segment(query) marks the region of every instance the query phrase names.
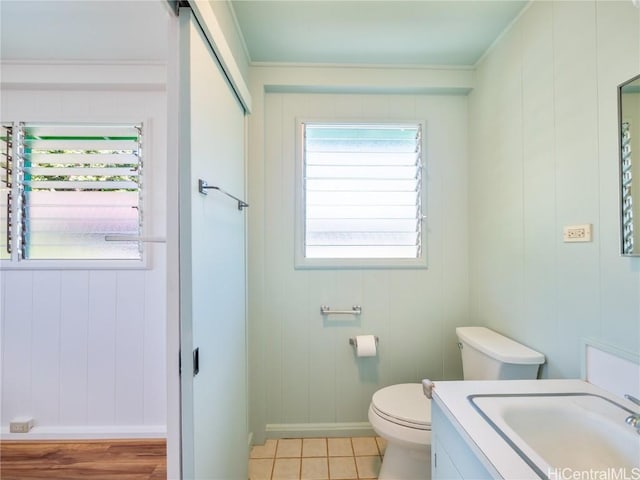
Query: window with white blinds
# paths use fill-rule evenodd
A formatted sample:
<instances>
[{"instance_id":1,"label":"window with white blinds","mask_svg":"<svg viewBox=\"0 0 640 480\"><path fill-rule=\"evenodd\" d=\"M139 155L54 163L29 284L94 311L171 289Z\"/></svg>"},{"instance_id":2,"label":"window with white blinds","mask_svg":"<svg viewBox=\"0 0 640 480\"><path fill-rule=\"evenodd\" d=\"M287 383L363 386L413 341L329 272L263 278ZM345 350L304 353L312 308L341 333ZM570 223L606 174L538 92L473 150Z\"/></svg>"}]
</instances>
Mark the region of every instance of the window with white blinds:
<instances>
[{"instance_id":1,"label":"window with white blinds","mask_svg":"<svg viewBox=\"0 0 640 480\"><path fill-rule=\"evenodd\" d=\"M302 170L304 229L303 255L305 260L324 259L336 259L339 266L345 260L359 260L354 264L365 265L369 261L389 260L388 264L423 265L423 187L422 123L322 123L306 122L302 125L303 139L303 166Z\"/></svg>"},{"instance_id":2,"label":"window with white blinds","mask_svg":"<svg viewBox=\"0 0 640 480\"><path fill-rule=\"evenodd\" d=\"M17 123L5 127L9 134L4 137L13 140L8 152L12 172L5 176L9 181L10 205L4 218L9 238L5 243L4 248L12 260L140 260L142 256L140 239L142 226L142 125L73 125Z\"/></svg>"}]
</instances>

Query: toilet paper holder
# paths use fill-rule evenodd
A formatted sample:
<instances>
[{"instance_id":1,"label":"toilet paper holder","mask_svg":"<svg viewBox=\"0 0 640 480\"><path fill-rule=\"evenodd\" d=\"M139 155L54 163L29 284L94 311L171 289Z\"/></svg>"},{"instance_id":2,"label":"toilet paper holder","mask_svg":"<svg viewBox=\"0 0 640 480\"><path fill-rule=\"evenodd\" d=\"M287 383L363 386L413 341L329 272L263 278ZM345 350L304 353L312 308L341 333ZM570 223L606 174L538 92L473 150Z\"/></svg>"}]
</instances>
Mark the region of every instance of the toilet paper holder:
<instances>
[{"instance_id":1,"label":"toilet paper holder","mask_svg":"<svg viewBox=\"0 0 640 480\"><path fill-rule=\"evenodd\" d=\"M355 337L350 337L349 339L349 343L350 345L355 347L357 346L356 339ZM378 344L378 336L374 336L376 345Z\"/></svg>"}]
</instances>

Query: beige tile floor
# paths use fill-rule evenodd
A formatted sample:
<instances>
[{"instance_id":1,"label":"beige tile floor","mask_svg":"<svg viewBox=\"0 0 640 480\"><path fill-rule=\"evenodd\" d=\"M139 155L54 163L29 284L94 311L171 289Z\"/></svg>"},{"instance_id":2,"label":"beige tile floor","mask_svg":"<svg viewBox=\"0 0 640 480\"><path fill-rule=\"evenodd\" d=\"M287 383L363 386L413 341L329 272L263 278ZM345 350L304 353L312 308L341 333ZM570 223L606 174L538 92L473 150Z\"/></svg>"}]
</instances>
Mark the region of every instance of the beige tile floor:
<instances>
[{"instance_id":1,"label":"beige tile floor","mask_svg":"<svg viewBox=\"0 0 640 480\"><path fill-rule=\"evenodd\" d=\"M268 439L265 444L252 447L249 462L249 480L344 480L377 479L385 447L384 439L378 437L351 437L341 438Z\"/></svg>"}]
</instances>

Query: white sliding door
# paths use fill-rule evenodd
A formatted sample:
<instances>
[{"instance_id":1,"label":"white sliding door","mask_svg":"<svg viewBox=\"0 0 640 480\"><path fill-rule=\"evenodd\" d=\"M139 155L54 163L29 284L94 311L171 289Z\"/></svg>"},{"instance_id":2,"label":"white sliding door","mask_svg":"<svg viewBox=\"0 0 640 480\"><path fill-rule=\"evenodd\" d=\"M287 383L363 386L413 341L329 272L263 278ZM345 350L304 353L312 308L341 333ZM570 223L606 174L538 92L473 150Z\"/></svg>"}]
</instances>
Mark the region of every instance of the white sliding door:
<instances>
[{"instance_id":1,"label":"white sliding door","mask_svg":"<svg viewBox=\"0 0 640 480\"><path fill-rule=\"evenodd\" d=\"M182 471L184 480L247 479L248 432L247 411L247 374L245 295L245 209L240 210L238 202L219 190L211 189L199 192L198 179L244 200L244 167L245 125L244 112L190 10L182 9L180 13L180 91L180 307L181 331ZM194 374L194 353L197 349L199 360L199 372Z\"/></svg>"}]
</instances>

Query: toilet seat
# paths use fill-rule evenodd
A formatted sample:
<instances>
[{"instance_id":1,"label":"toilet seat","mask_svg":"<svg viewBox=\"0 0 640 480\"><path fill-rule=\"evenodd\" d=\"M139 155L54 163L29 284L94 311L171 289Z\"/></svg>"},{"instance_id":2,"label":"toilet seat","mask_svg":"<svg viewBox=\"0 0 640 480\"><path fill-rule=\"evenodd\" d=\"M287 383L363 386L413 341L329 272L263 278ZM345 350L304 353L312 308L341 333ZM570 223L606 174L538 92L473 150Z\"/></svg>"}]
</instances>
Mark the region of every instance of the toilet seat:
<instances>
[{"instance_id":1,"label":"toilet seat","mask_svg":"<svg viewBox=\"0 0 640 480\"><path fill-rule=\"evenodd\" d=\"M431 431L431 403L423 394L422 384L409 383L388 386L375 392L372 398L371 405L371 409L379 416L384 419L397 425L419 430Z\"/></svg>"}]
</instances>

